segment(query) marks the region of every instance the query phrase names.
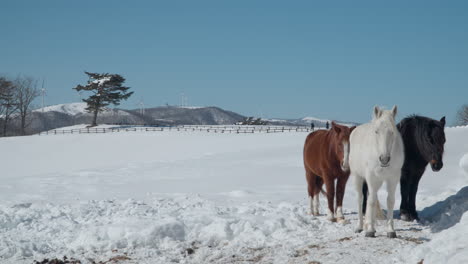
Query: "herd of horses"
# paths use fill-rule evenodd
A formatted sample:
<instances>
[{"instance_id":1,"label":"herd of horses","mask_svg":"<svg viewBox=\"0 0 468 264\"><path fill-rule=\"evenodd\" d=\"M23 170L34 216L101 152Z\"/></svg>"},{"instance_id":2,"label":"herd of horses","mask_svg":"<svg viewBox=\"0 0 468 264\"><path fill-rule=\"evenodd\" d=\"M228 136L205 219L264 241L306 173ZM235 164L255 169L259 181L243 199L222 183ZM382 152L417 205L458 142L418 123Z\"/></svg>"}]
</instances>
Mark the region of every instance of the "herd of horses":
<instances>
[{"instance_id":1,"label":"herd of horses","mask_svg":"<svg viewBox=\"0 0 468 264\"><path fill-rule=\"evenodd\" d=\"M333 122L330 130L320 130L310 133L306 139L303 152L311 213L315 216L319 215L319 196L321 192L327 197L328 205L327 219L331 221L345 222L342 207L346 185L348 178L352 177L358 196L358 225L355 232L361 232L365 229L365 237L375 237L375 222L377 214L380 209L377 193L385 181L387 192L387 237L395 238L396 234L393 224L393 213L396 187L399 181L401 194L400 219L407 221L419 220L416 209L415 200L419 181L429 163L433 171L439 171L443 166L442 156L444 152L445 136L444 132L445 122L445 116L438 120L415 115L407 117L396 124L395 119L397 112L396 105L390 110L383 110L376 106L373 111L373 119L368 123L351 127L337 124ZM362 219L365 213L365 221ZM336 207L334 203L336 197Z\"/></svg>"}]
</instances>

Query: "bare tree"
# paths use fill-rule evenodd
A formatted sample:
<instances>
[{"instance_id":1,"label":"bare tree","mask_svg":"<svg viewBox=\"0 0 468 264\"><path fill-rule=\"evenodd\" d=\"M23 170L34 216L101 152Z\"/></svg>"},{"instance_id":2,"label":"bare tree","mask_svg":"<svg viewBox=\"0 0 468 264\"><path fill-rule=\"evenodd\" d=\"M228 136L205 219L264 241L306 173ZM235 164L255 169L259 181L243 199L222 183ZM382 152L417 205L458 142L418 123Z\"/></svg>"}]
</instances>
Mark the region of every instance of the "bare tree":
<instances>
[{"instance_id":1,"label":"bare tree","mask_svg":"<svg viewBox=\"0 0 468 264\"><path fill-rule=\"evenodd\" d=\"M3 121L3 136L6 136L7 134L8 123L11 116L13 114L18 110L18 104L16 98L15 90L15 86L13 82L3 77L0 77L0 113L2 117Z\"/></svg>"},{"instance_id":2,"label":"bare tree","mask_svg":"<svg viewBox=\"0 0 468 264\"><path fill-rule=\"evenodd\" d=\"M468 104L464 104L457 113L457 117L456 118L458 124L461 125L467 125L468 123Z\"/></svg>"},{"instance_id":3,"label":"bare tree","mask_svg":"<svg viewBox=\"0 0 468 264\"><path fill-rule=\"evenodd\" d=\"M40 95L40 91L37 88L37 80L31 77L24 77L18 76L15 81L16 93L16 97L18 109L20 120L20 130L22 135L25 135L26 131L26 127L30 124L27 122L27 118L31 111L31 105L34 100Z\"/></svg>"}]
</instances>

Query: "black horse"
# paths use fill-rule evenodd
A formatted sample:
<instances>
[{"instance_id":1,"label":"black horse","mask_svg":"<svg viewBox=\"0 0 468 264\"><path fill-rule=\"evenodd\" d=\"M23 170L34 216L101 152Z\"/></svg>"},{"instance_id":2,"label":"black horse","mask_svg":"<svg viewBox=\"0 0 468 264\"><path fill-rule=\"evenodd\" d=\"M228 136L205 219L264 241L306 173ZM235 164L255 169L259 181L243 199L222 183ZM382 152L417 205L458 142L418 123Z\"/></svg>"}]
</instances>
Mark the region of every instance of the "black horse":
<instances>
[{"instance_id":1,"label":"black horse","mask_svg":"<svg viewBox=\"0 0 468 264\"><path fill-rule=\"evenodd\" d=\"M401 196L400 215L401 219L407 221L419 220L416 209L415 200L419 182L428 164L430 164L433 171L437 172L442 169L443 165L442 159L444 151L445 135L444 131L445 121L445 117L441 117L440 121L421 116L413 115L401 120L397 127L400 132L403 139L405 151L405 158L400 181ZM363 184L363 191L364 196L363 207L364 213L367 197L367 184Z\"/></svg>"}]
</instances>

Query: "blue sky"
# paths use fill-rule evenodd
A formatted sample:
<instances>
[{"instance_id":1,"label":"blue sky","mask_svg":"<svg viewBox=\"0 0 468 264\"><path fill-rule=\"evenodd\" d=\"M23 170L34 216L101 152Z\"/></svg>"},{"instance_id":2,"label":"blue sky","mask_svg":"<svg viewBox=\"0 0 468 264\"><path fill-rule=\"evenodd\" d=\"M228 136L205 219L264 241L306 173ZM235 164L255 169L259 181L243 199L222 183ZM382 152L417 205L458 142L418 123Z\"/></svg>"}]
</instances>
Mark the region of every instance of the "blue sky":
<instances>
[{"instance_id":1,"label":"blue sky","mask_svg":"<svg viewBox=\"0 0 468 264\"><path fill-rule=\"evenodd\" d=\"M79 101L78 94L71 88L88 80L82 71L119 73L123 75L135 93L122 107L135 109L142 98L148 106L180 104L180 93L187 94L189 105L204 106L213 105L244 114L267 117L294 118L308 116L364 122L370 119L372 107L377 104L389 107L395 104L399 106L400 118L408 114L417 113L436 118L446 115L449 123L453 122L457 109L468 100L468 1L258 1L252 0L214 1L12 1L2 1L0 12L0 74L11 76L23 74L46 79L47 105Z\"/></svg>"}]
</instances>

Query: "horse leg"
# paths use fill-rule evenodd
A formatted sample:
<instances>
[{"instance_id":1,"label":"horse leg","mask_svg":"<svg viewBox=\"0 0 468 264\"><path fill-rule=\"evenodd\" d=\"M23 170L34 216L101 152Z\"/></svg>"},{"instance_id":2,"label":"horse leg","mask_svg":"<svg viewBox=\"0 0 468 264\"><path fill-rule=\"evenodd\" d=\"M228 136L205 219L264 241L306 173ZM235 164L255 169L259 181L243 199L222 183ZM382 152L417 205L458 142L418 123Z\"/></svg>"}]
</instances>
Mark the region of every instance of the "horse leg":
<instances>
[{"instance_id":1,"label":"horse leg","mask_svg":"<svg viewBox=\"0 0 468 264\"><path fill-rule=\"evenodd\" d=\"M410 174L410 172L406 170L402 170L402 173L400 181L401 200L400 209L400 219L404 221L411 221L410 218L409 202L410 184L411 184L409 180Z\"/></svg>"},{"instance_id":2,"label":"horse leg","mask_svg":"<svg viewBox=\"0 0 468 264\"><path fill-rule=\"evenodd\" d=\"M320 205L319 200L319 196L322 189L323 183L323 181L321 177L317 176L315 178L315 187L314 191L315 191L313 199L314 213L315 217L319 215L319 207Z\"/></svg>"},{"instance_id":3,"label":"horse leg","mask_svg":"<svg viewBox=\"0 0 468 264\"><path fill-rule=\"evenodd\" d=\"M310 198L310 213L317 217L318 214L318 208L315 207L315 194L316 178L317 176L310 171L308 170L306 170L306 178L308 186L308 194Z\"/></svg>"},{"instance_id":4,"label":"horse leg","mask_svg":"<svg viewBox=\"0 0 468 264\"><path fill-rule=\"evenodd\" d=\"M363 206L362 208L363 200L363 194L362 190L364 182L364 179L357 175L353 175L352 178L354 179L355 187L357 192L358 200L358 225L356 229L355 230L356 233L359 233L363 231Z\"/></svg>"},{"instance_id":5,"label":"horse leg","mask_svg":"<svg viewBox=\"0 0 468 264\"><path fill-rule=\"evenodd\" d=\"M339 177L337 182L336 199L336 213L337 221L341 223L345 222L344 216L342 210L342 206L345 190L346 185L349 175L344 175L346 176Z\"/></svg>"},{"instance_id":6,"label":"horse leg","mask_svg":"<svg viewBox=\"0 0 468 264\"><path fill-rule=\"evenodd\" d=\"M392 238L396 238L396 233L394 229L393 218L393 212L395 201L395 193L398 181L398 178L394 179L391 179L386 182L387 188L387 237Z\"/></svg>"},{"instance_id":7,"label":"horse leg","mask_svg":"<svg viewBox=\"0 0 468 264\"><path fill-rule=\"evenodd\" d=\"M414 179L411 185L410 185L408 206L410 218L412 220L418 220L419 222L419 218L416 209L416 196L420 179L421 179L422 173L419 176L419 172Z\"/></svg>"},{"instance_id":8,"label":"horse leg","mask_svg":"<svg viewBox=\"0 0 468 264\"><path fill-rule=\"evenodd\" d=\"M376 208L376 204L378 201L377 192L381 185L382 185L382 181L377 179L374 179L376 178L372 176L370 177L366 177L366 181L368 185L369 191L369 195L367 203L366 224L366 232L365 236L368 237L375 237L375 228ZM372 182L368 179L372 177L373 177Z\"/></svg>"},{"instance_id":9,"label":"horse leg","mask_svg":"<svg viewBox=\"0 0 468 264\"><path fill-rule=\"evenodd\" d=\"M333 179L329 174L328 177L324 177L324 179L326 187L327 196L328 204L328 208L327 219L333 222L337 221L334 215L334 204L335 190L334 181Z\"/></svg>"}]
</instances>

